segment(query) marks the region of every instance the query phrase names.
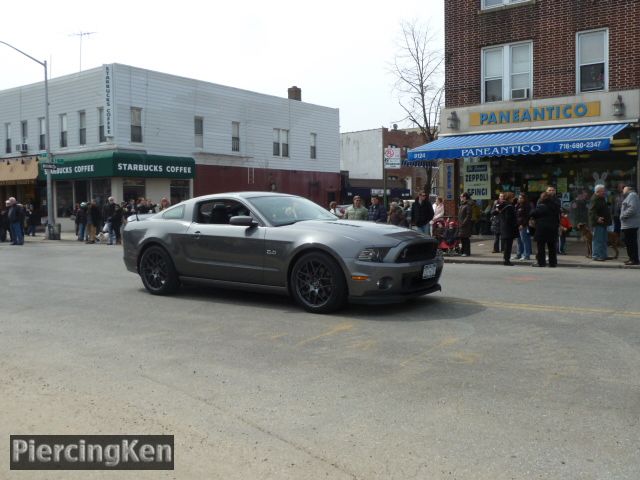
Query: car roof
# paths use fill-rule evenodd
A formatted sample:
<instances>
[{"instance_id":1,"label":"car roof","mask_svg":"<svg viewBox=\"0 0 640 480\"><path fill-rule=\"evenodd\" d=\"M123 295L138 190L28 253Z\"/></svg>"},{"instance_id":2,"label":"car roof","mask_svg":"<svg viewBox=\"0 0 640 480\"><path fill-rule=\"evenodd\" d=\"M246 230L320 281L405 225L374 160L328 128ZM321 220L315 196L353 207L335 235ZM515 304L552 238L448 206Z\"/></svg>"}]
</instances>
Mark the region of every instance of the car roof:
<instances>
[{"instance_id":1,"label":"car roof","mask_svg":"<svg viewBox=\"0 0 640 480\"><path fill-rule=\"evenodd\" d=\"M259 197L289 197L296 196L288 194L275 192L253 191L244 191L240 192L233 192L210 194L196 197L191 200L198 202L199 201L213 200L221 198L234 198L249 199Z\"/></svg>"}]
</instances>

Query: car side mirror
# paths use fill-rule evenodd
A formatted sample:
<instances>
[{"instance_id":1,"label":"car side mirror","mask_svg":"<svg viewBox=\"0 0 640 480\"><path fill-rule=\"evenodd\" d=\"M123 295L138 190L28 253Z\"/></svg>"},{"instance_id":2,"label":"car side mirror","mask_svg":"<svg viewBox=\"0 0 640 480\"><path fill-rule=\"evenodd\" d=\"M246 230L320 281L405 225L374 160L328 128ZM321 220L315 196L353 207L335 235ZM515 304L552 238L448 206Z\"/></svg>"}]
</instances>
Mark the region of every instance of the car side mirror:
<instances>
[{"instance_id":1,"label":"car side mirror","mask_svg":"<svg viewBox=\"0 0 640 480\"><path fill-rule=\"evenodd\" d=\"M258 222L253 219L253 217L249 216L234 216L230 218L229 223L232 225L249 227L253 227L258 226Z\"/></svg>"}]
</instances>

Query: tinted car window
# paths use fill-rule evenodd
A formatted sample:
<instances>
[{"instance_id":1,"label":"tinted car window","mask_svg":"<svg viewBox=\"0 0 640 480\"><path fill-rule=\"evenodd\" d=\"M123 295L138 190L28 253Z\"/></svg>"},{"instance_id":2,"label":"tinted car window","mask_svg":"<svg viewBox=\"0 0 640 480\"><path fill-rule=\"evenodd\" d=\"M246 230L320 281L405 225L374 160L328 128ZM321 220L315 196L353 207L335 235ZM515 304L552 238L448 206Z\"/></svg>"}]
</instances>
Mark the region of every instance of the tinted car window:
<instances>
[{"instance_id":1,"label":"tinted car window","mask_svg":"<svg viewBox=\"0 0 640 480\"><path fill-rule=\"evenodd\" d=\"M183 219L184 215L185 208L184 205L179 205L169 209L162 213L162 218L165 219Z\"/></svg>"},{"instance_id":2,"label":"tinted car window","mask_svg":"<svg viewBox=\"0 0 640 480\"><path fill-rule=\"evenodd\" d=\"M214 199L198 204L197 211L196 222L206 224L228 224L229 220L232 216L251 215L250 210L244 205L236 200L226 199Z\"/></svg>"}]
</instances>

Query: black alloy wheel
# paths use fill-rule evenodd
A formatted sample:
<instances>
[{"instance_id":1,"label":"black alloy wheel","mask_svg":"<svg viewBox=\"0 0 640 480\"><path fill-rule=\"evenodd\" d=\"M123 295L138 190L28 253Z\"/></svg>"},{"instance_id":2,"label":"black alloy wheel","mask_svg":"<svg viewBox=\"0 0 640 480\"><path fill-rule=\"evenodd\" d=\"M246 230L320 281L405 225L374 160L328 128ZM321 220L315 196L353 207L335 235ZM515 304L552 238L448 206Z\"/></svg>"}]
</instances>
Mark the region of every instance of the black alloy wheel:
<instances>
[{"instance_id":1,"label":"black alloy wheel","mask_svg":"<svg viewBox=\"0 0 640 480\"><path fill-rule=\"evenodd\" d=\"M292 294L297 303L306 310L313 313L328 313L342 308L346 302L347 296L347 288L343 273L335 261L327 255L319 252L313 252L304 255L297 260L291 272L290 287Z\"/></svg>"},{"instance_id":2,"label":"black alloy wheel","mask_svg":"<svg viewBox=\"0 0 640 480\"><path fill-rule=\"evenodd\" d=\"M152 246L145 250L140 261L139 272L143 283L145 287L151 294L158 295L164 295L172 293L176 291L179 285L178 276L171 259L169 255L163 248L156 246Z\"/></svg>"}]
</instances>

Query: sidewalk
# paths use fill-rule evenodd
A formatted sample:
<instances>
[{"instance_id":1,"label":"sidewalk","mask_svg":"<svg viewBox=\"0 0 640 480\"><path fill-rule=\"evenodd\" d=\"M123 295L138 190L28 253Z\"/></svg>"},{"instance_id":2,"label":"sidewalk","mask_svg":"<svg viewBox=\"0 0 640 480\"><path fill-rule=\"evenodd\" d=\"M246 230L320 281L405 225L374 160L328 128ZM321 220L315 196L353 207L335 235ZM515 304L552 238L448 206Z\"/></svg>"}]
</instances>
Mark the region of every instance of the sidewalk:
<instances>
[{"instance_id":1,"label":"sidewalk","mask_svg":"<svg viewBox=\"0 0 640 480\"><path fill-rule=\"evenodd\" d=\"M618 246L619 254L618 258L601 262L593 261L586 257L586 247L583 241L572 237L567 240L567 255L558 255L558 267L607 268L624 268L640 270L640 266L627 266L623 264L628 259L625 248L622 244ZM493 236L471 236L471 257L462 257L455 255L444 255L445 263L481 264L502 265L503 261L502 253L491 253L493 246ZM81 246L94 247L78 241L73 232L62 231L60 241L50 241ZM535 255L532 255L531 260L527 261L512 260L514 268L519 267L531 268L531 264L535 262ZM48 241L44 237L44 233L40 232L34 237L25 237L25 243ZM616 252L608 246L608 255L613 256ZM516 254L517 244L514 239L513 251L512 255ZM106 241L95 245L107 245ZM535 252L535 243L533 247Z\"/></svg>"},{"instance_id":2,"label":"sidewalk","mask_svg":"<svg viewBox=\"0 0 640 480\"><path fill-rule=\"evenodd\" d=\"M583 240L572 237L567 240L567 255L558 255L558 267L609 268L619 268L640 269L640 266L627 266L623 263L628 260L626 248L622 243L618 246L619 254L618 258L600 262L586 258L586 246ZM487 264L502 265L503 261L502 253L492 253L494 236L471 236L471 257L452 256L444 255L445 263ZM535 254L532 254L530 261L511 260L515 267L505 267L512 268L522 267L531 268L531 264L535 263ZM512 257L517 254L517 243L514 239ZM608 254L611 258L615 253L612 247L608 247ZM536 248L534 241L533 247L534 253Z\"/></svg>"}]
</instances>

